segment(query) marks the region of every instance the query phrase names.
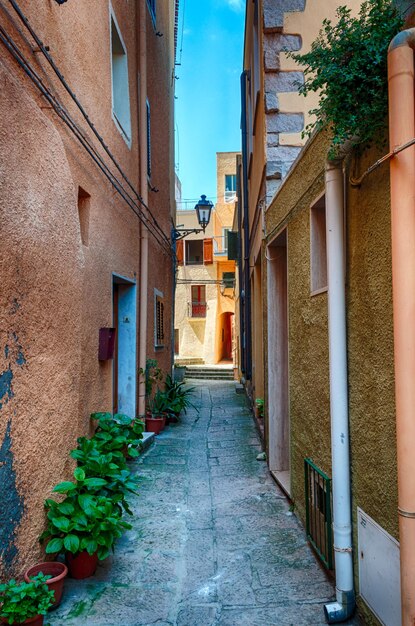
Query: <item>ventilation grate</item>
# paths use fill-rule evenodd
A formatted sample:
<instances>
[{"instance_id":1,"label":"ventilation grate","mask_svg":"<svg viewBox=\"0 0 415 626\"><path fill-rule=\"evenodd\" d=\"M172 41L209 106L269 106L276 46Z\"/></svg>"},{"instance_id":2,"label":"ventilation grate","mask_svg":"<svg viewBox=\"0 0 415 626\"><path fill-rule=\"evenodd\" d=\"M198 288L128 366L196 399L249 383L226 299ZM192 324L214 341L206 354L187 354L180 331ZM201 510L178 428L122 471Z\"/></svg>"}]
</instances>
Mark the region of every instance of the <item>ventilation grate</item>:
<instances>
[{"instance_id":1,"label":"ventilation grate","mask_svg":"<svg viewBox=\"0 0 415 626\"><path fill-rule=\"evenodd\" d=\"M304 461L305 483L306 507L306 531L309 540L321 560L327 569L333 569L333 545L332 524L331 501L331 479L314 464L308 457Z\"/></svg>"}]
</instances>

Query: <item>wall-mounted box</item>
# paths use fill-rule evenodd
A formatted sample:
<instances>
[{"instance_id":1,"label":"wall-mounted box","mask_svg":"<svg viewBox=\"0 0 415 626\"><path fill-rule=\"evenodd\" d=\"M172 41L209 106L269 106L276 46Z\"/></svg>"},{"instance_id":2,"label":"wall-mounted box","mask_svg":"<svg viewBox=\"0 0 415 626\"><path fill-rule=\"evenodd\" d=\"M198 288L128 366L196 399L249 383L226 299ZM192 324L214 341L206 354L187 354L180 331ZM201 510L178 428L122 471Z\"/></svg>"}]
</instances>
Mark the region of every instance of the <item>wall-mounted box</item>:
<instances>
[{"instance_id":1,"label":"wall-mounted box","mask_svg":"<svg viewBox=\"0 0 415 626\"><path fill-rule=\"evenodd\" d=\"M400 572L400 552L398 542L361 509L358 506L358 538L359 560L359 590L361 596L384 626L401 626Z\"/></svg>"},{"instance_id":2,"label":"wall-mounted box","mask_svg":"<svg viewBox=\"0 0 415 626\"><path fill-rule=\"evenodd\" d=\"M99 328L99 353L98 357L100 361L110 360L114 358L114 354L116 333L116 328L109 328Z\"/></svg>"}]
</instances>

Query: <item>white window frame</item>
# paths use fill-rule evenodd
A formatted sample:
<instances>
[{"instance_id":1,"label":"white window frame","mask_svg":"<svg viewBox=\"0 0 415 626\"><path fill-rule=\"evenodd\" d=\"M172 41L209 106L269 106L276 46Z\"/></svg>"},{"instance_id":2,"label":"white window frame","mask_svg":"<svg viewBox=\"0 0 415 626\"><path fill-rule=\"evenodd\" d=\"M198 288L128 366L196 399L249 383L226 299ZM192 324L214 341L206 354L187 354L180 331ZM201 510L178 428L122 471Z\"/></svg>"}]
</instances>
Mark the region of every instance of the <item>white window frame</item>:
<instances>
[{"instance_id":1,"label":"white window frame","mask_svg":"<svg viewBox=\"0 0 415 626\"><path fill-rule=\"evenodd\" d=\"M311 295L315 295L326 292L328 288L327 261L326 224L326 210L325 193L323 193L310 205L310 289ZM322 224L324 216L324 227Z\"/></svg>"},{"instance_id":2,"label":"white window frame","mask_svg":"<svg viewBox=\"0 0 415 626\"><path fill-rule=\"evenodd\" d=\"M224 174L225 178L224 187L225 188L224 195L224 199L225 203L230 203L235 201L236 197L236 187L237 183L236 178L236 174ZM228 177L232 177L236 180L234 180L235 184L235 190L226 190L226 178Z\"/></svg>"},{"instance_id":3,"label":"white window frame","mask_svg":"<svg viewBox=\"0 0 415 626\"><path fill-rule=\"evenodd\" d=\"M112 111L112 118L115 125L129 148L131 150L132 138L131 111L130 100L130 92L127 49L111 3L110 2L109 18L110 46L111 85ZM114 78L113 55L112 26L113 22L116 30L126 58L127 72L127 82L128 104L128 128L124 128L124 126L118 118L115 108L114 89Z\"/></svg>"}]
</instances>

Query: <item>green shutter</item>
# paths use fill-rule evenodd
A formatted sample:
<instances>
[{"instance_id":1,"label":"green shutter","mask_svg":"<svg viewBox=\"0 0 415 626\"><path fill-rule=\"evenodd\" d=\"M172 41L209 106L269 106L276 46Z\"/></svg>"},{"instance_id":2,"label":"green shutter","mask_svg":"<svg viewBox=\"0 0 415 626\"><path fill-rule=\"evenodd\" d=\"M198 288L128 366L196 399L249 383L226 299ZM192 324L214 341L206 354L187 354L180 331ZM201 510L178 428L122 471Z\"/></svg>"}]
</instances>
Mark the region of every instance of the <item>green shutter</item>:
<instances>
[{"instance_id":1,"label":"green shutter","mask_svg":"<svg viewBox=\"0 0 415 626\"><path fill-rule=\"evenodd\" d=\"M228 260L238 260L238 232L236 231L228 231L227 234L227 238Z\"/></svg>"}]
</instances>

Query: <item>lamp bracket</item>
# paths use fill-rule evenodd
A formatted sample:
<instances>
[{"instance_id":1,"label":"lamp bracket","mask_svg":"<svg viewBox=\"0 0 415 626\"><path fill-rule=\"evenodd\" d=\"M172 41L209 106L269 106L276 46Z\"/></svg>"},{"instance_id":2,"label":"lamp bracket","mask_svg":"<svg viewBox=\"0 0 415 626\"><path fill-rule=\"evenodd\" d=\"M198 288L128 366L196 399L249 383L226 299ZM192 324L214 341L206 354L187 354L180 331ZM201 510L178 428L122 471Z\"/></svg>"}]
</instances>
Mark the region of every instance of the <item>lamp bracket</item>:
<instances>
[{"instance_id":1,"label":"lamp bracket","mask_svg":"<svg viewBox=\"0 0 415 626\"><path fill-rule=\"evenodd\" d=\"M197 229L173 229L172 234L172 239L175 241L182 239L191 234L197 234L203 232L205 232L205 229L201 228Z\"/></svg>"}]
</instances>

